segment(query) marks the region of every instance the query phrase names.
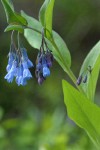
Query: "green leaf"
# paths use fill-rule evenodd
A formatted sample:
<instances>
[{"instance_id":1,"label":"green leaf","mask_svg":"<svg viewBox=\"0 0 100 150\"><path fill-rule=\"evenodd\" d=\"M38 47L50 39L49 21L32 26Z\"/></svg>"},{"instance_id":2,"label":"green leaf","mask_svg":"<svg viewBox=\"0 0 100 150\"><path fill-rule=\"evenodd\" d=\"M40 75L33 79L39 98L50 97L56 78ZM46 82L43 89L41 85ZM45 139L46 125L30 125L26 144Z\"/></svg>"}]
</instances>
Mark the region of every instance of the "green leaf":
<instances>
[{"instance_id":1,"label":"green leaf","mask_svg":"<svg viewBox=\"0 0 100 150\"><path fill-rule=\"evenodd\" d=\"M87 133L93 142L97 147L99 150L100 148L100 120L99 122L100 118L100 108L96 105L92 103L89 101L88 100L84 95L77 90L67 82L63 80L63 87L64 97L64 101L66 105L69 117L80 127L84 129Z\"/></svg>"},{"instance_id":2,"label":"green leaf","mask_svg":"<svg viewBox=\"0 0 100 150\"><path fill-rule=\"evenodd\" d=\"M46 34L47 37L50 38L51 38L52 28L52 23L53 9L55 1L56 0L45 0L40 10L39 15L39 19L42 25L47 29Z\"/></svg>"},{"instance_id":3,"label":"green leaf","mask_svg":"<svg viewBox=\"0 0 100 150\"><path fill-rule=\"evenodd\" d=\"M40 49L42 38L41 34L42 28L42 27L41 23L34 18L31 17L27 15L22 11L21 12L22 16L26 18L24 19L26 19L28 23L28 27L30 27L36 30L37 30L37 32L31 29L25 29L24 31L24 35L31 46L37 49Z\"/></svg>"},{"instance_id":4,"label":"green leaf","mask_svg":"<svg viewBox=\"0 0 100 150\"><path fill-rule=\"evenodd\" d=\"M87 96L90 100L94 100L94 98L96 86L97 81L100 69L100 64L99 66L100 62L100 42L98 42L94 48L93 46L93 48L87 56L84 62L83 63L80 73L80 75L83 74L84 76L84 73L88 73L88 79L87 83L84 84L83 82L81 85L85 92ZM89 65L90 67L91 65L92 71L91 75L90 73L89 75L89 71L86 71Z\"/></svg>"},{"instance_id":5,"label":"green leaf","mask_svg":"<svg viewBox=\"0 0 100 150\"><path fill-rule=\"evenodd\" d=\"M5 28L5 32L12 30L16 30L22 33L24 32L24 27L20 25L15 25L11 24L13 25L8 25L6 29Z\"/></svg>"},{"instance_id":6,"label":"green leaf","mask_svg":"<svg viewBox=\"0 0 100 150\"><path fill-rule=\"evenodd\" d=\"M46 9L48 5L50 0L45 0L43 4L40 9L39 14L39 20L44 27L45 27L45 17Z\"/></svg>"},{"instance_id":7,"label":"green leaf","mask_svg":"<svg viewBox=\"0 0 100 150\"><path fill-rule=\"evenodd\" d=\"M61 37L54 31L53 30L52 40L46 39L47 42L49 47L52 51L54 56L57 61L61 66L64 70L64 71L68 72L68 70L66 69L70 68L71 64L71 57L68 49L65 43ZM23 12L22 11L22 16L24 16L28 23L28 26L34 29L35 30L29 29L25 29L24 31L24 35L31 46L39 50L41 45L42 37L41 35L42 27L41 23L35 19L27 15ZM36 31L37 29L37 33Z\"/></svg>"},{"instance_id":8,"label":"green leaf","mask_svg":"<svg viewBox=\"0 0 100 150\"><path fill-rule=\"evenodd\" d=\"M7 22L10 24L14 23L12 24L16 23L15 24L27 25L27 23L26 19L19 14L15 12L14 13L14 8L12 3L11 0L1 0L2 3L4 7L7 19Z\"/></svg>"},{"instance_id":9,"label":"green leaf","mask_svg":"<svg viewBox=\"0 0 100 150\"><path fill-rule=\"evenodd\" d=\"M71 67L71 56L67 46L66 45L66 44L59 34L54 31L53 30L53 35L52 36L54 41L56 45L56 49L58 49L58 53L60 57L60 58L65 66L66 66L66 69Z\"/></svg>"}]
</instances>

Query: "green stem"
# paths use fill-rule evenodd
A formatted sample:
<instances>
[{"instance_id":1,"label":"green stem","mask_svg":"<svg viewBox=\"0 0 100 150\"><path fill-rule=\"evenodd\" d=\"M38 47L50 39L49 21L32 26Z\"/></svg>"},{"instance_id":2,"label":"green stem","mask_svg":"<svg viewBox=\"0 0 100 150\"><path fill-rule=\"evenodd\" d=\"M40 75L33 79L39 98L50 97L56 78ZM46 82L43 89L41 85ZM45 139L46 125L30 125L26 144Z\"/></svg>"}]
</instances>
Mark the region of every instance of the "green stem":
<instances>
[{"instance_id":1,"label":"green stem","mask_svg":"<svg viewBox=\"0 0 100 150\"><path fill-rule=\"evenodd\" d=\"M17 35L18 45L18 49L20 49L20 42L19 31Z\"/></svg>"},{"instance_id":2,"label":"green stem","mask_svg":"<svg viewBox=\"0 0 100 150\"><path fill-rule=\"evenodd\" d=\"M11 42L14 43L13 37L14 31L14 29L11 34Z\"/></svg>"}]
</instances>

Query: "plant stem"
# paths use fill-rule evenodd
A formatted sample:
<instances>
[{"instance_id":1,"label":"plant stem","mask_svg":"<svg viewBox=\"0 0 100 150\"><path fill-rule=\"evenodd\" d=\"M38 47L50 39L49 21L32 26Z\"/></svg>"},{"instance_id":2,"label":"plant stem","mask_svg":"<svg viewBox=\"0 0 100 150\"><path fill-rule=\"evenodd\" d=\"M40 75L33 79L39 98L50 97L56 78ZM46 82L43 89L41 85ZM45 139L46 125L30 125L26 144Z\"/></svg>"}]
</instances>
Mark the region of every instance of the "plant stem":
<instances>
[{"instance_id":1,"label":"plant stem","mask_svg":"<svg viewBox=\"0 0 100 150\"><path fill-rule=\"evenodd\" d=\"M18 45L18 50L20 47L20 42L19 31L17 35Z\"/></svg>"}]
</instances>

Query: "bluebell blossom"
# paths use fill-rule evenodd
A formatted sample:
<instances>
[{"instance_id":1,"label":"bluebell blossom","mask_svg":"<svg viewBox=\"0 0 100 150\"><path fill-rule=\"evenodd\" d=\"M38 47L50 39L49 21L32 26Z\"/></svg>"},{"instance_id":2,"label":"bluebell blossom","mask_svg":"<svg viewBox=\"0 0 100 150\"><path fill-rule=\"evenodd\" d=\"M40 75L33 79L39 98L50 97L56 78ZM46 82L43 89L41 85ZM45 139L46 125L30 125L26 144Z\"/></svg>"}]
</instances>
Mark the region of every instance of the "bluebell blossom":
<instances>
[{"instance_id":1,"label":"bluebell blossom","mask_svg":"<svg viewBox=\"0 0 100 150\"><path fill-rule=\"evenodd\" d=\"M43 67L43 77L51 76L50 75L50 70L47 66L47 64L44 64Z\"/></svg>"},{"instance_id":2,"label":"bluebell blossom","mask_svg":"<svg viewBox=\"0 0 100 150\"><path fill-rule=\"evenodd\" d=\"M23 78L28 80L28 79L32 78L32 75L29 69L24 69L23 72Z\"/></svg>"},{"instance_id":3,"label":"bluebell blossom","mask_svg":"<svg viewBox=\"0 0 100 150\"><path fill-rule=\"evenodd\" d=\"M17 86L22 85L23 86L27 84L27 80L23 77L23 68L22 64L18 67L17 68L17 72L16 79L16 83L19 85Z\"/></svg>"},{"instance_id":4,"label":"bluebell blossom","mask_svg":"<svg viewBox=\"0 0 100 150\"><path fill-rule=\"evenodd\" d=\"M8 55L8 64L6 68L7 72L9 72L12 66L13 62L15 59L15 48L13 42L10 47L10 51Z\"/></svg>"},{"instance_id":5,"label":"bluebell blossom","mask_svg":"<svg viewBox=\"0 0 100 150\"><path fill-rule=\"evenodd\" d=\"M23 77L24 79L28 79L32 78L31 72L30 72L28 68L29 68L27 61L24 60L22 63L23 69Z\"/></svg>"},{"instance_id":6,"label":"bluebell blossom","mask_svg":"<svg viewBox=\"0 0 100 150\"><path fill-rule=\"evenodd\" d=\"M9 71L5 77L4 77L9 83L13 81L15 74L16 76L16 72L17 62L15 61L13 61L11 69Z\"/></svg>"},{"instance_id":7,"label":"bluebell blossom","mask_svg":"<svg viewBox=\"0 0 100 150\"><path fill-rule=\"evenodd\" d=\"M43 77L46 77L50 75L50 71L48 65L47 64L46 55L43 55L42 60L42 65L43 71L42 69Z\"/></svg>"},{"instance_id":8,"label":"bluebell blossom","mask_svg":"<svg viewBox=\"0 0 100 150\"><path fill-rule=\"evenodd\" d=\"M33 67L33 63L29 60L26 49L25 48L21 48L22 59L21 57L22 62L27 62L28 68L29 68Z\"/></svg>"}]
</instances>

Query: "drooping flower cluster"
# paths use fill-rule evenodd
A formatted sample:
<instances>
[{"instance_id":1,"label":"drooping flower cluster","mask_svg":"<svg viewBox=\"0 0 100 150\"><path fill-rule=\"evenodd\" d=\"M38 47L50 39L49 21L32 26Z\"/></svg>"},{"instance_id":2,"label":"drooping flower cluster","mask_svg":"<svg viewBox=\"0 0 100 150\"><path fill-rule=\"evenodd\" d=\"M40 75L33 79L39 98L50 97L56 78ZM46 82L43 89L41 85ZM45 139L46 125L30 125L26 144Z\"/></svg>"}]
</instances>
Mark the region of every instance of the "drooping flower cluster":
<instances>
[{"instance_id":1,"label":"drooping flower cluster","mask_svg":"<svg viewBox=\"0 0 100 150\"><path fill-rule=\"evenodd\" d=\"M27 52L25 48L22 48L20 47L17 49L13 41L11 42L10 51L8 55L8 62L7 69L6 67L7 73L5 77L4 77L9 83L13 81L15 77L16 84L17 83L19 85L23 85L23 86L27 84L27 79L28 81L31 77L32 79L32 75L29 69L29 68L33 67L33 64L29 59L27 55Z\"/></svg>"},{"instance_id":2,"label":"drooping flower cluster","mask_svg":"<svg viewBox=\"0 0 100 150\"><path fill-rule=\"evenodd\" d=\"M42 38L40 50L37 56L36 63L36 72L35 70L36 77L38 80L38 84L41 85L42 84L44 80L46 80L47 77L50 76L50 67L52 67L53 60L53 56L47 45L46 41L44 37L44 29L42 32Z\"/></svg>"},{"instance_id":3,"label":"drooping flower cluster","mask_svg":"<svg viewBox=\"0 0 100 150\"><path fill-rule=\"evenodd\" d=\"M28 81L31 77L32 79L32 75L29 69L32 67L33 67L33 63L29 60L26 49L24 47L20 46L19 33L18 36L18 48L16 48L13 38L13 33L12 31L11 39L11 43L10 50L8 56L8 64L6 68L7 72L6 76L4 78L10 83L12 83L15 77L15 80L18 85L18 86L23 85L23 86L27 84L27 79ZM51 51L48 47L44 37L44 31L42 34L42 41L40 49L37 57L36 64L36 72L35 70L36 77L38 80L39 85L41 85L45 79L49 76L50 76L50 67L52 67L53 60L53 56Z\"/></svg>"},{"instance_id":4,"label":"drooping flower cluster","mask_svg":"<svg viewBox=\"0 0 100 150\"><path fill-rule=\"evenodd\" d=\"M36 69L35 74L36 72L36 78L37 76L39 85L41 85L46 78L46 77L50 76L50 67L52 67L53 57L53 56L50 50L48 48L45 52L43 49L40 49L40 53L39 51L36 62Z\"/></svg>"}]
</instances>

